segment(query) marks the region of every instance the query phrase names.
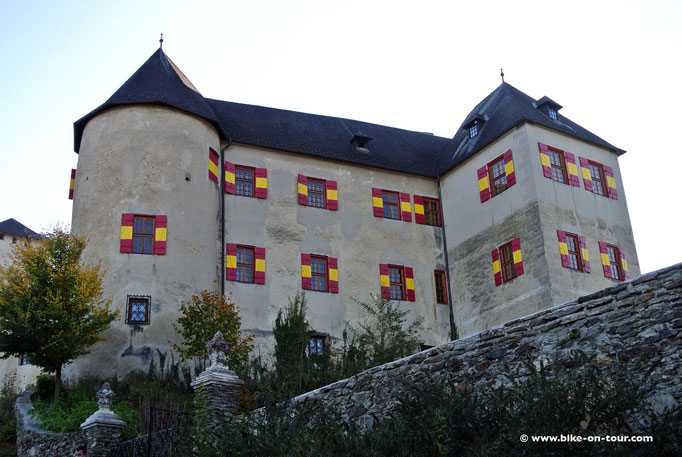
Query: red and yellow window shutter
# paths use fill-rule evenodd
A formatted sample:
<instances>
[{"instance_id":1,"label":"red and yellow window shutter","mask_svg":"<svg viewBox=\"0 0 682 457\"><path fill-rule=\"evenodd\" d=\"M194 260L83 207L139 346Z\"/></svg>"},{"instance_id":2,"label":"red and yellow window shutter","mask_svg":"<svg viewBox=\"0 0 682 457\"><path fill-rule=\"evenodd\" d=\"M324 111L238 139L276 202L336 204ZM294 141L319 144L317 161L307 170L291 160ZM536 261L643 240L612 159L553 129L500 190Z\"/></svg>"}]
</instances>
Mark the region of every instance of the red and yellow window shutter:
<instances>
[{"instance_id":1,"label":"red and yellow window shutter","mask_svg":"<svg viewBox=\"0 0 682 457\"><path fill-rule=\"evenodd\" d=\"M516 183L515 175L514 162L513 163L512 153L511 149L504 153L503 158L504 156L505 168L505 172L507 180L507 187L510 187Z\"/></svg>"},{"instance_id":2,"label":"red and yellow window shutter","mask_svg":"<svg viewBox=\"0 0 682 457\"><path fill-rule=\"evenodd\" d=\"M415 288L414 281L413 268L409 267L404 267L405 277L406 295L408 301L415 301Z\"/></svg>"},{"instance_id":3,"label":"red and yellow window shutter","mask_svg":"<svg viewBox=\"0 0 682 457\"><path fill-rule=\"evenodd\" d=\"M226 280L231 281L237 281L237 244L227 243L226 246Z\"/></svg>"},{"instance_id":4,"label":"red and yellow window shutter","mask_svg":"<svg viewBox=\"0 0 682 457\"><path fill-rule=\"evenodd\" d=\"M571 268L571 264L569 255L568 248L567 240L565 231L557 230L557 234L559 246L559 249L561 260L562 267Z\"/></svg>"},{"instance_id":5,"label":"red and yellow window shutter","mask_svg":"<svg viewBox=\"0 0 682 457\"><path fill-rule=\"evenodd\" d=\"M308 181L307 177L301 174L298 174L298 198L299 204L306 206L308 205Z\"/></svg>"},{"instance_id":6,"label":"red and yellow window shutter","mask_svg":"<svg viewBox=\"0 0 682 457\"><path fill-rule=\"evenodd\" d=\"M338 210L338 198L337 181L332 181L328 180L326 182L326 186L327 210Z\"/></svg>"},{"instance_id":7,"label":"red and yellow window shutter","mask_svg":"<svg viewBox=\"0 0 682 457\"><path fill-rule=\"evenodd\" d=\"M372 198L374 214L375 217L384 217L383 206L383 201L382 190L377 188L372 188Z\"/></svg>"},{"instance_id":8,"label":"red and yellow window shutter","mask_svg":"<svg viewBox=\"0 0 682 457\"><path fill-rule=\"evenodd\" d=\"M495 285L498 286L502 283L502 275L498 249L495 249L491 251Z\"/></svg>"},{"instance_id":9,"label":"red and yellow window shutter","mask_svg":"<svg viewBox=\"0 0 682 457\"><path fill-rule=\"evenodd\" d=\"M607 278L612 278L611 267L608 250L607 243L599 241L601 242L598 242L601 260L604 276ZM617 277L612 279L618 279Z\"/></svg>"},{"instance_id":10,"label":"red and yellow window shutter","mask_svg":"<svg viewBox=\"0 0 682 457\"><path fill-rule=\"evenodd\" d=\"M329 291L331 293L338 293L339 284L338 281L338 258L328 257L328 269Z\"/></svg>"},{"instance_id":11,"label":"red and yellow window shutter","mask_svg":"<svg viewBox=\"0 0 682 457\"><path fill-rule=\"evenodd\" d=\"M266 199L267 197L267 169L263 168L255 168L255 198Z\"/></svg>"},{"instance_id":12,"label":"red and yellow window shutter","mask_svg":"<svg viewBox=\"0 0 682 457\"><path fill-rule=\"evenodd\" d=\"M625 256L625 255L622 249L618 249L621 262L622 272L623 270L623 276L624 280L628 280L630 279L627 262Z\"/></svg>"},{"instance_id":13,"label":"red and yellow window shutter","mask_svg":"<svg viewBox=\"0 0 682 457\"><path fill-rule=\"evenodd\" d=\"M584 236L580 236L579 239L580 246L583 265L583 271L586 273L590 273L591 271L588 252L586 244L586 240Z\"/></svg>"},{"instance_id":14,"label":"red and yellow window shutter","mask_svg":"<svg viewBox=\"0 0 682 457\"><path fill-rule=\"evenodd\" d=\"M520 238L515 238L517 239L512 240L511 244L512 248L512 252L514 264L516 276L522 275L524 272L523 262L521 250L520 245Z\"/></svg>"},{"instance_id":15,"label":"red and yellow window shutter","mask_svg":"<svg viewBox=\"0 0 682 457\"><path fill-rule=\"evenodd\" d=\"M603 168L608 190L608 197L617 201L618 197L616 186L616 184L613 172L613 168L605 165L603 165Z\"/></svg>"},{"instance_id":16,"label":"red and yellow window shutter","mask_svg":"<svg viewBox=\"0 0 682 457\"><path fill-rule=\"evenodd\" d=\"M305 290L311 290L312 288L311 258L310 254L301 254L301 268L302 288Z\"/></svg>"},{"instance_id":17,"label":"red and yellow window shutter","mask_svg":"<svg viewBox=\"0 0 682 457\"><path fill-rule=\"evenodd\" d=\"M236 194L235 177L235 164L225 161L225 192L229 194Z\"/></svg>"},{"instance_id":18,"label":"red and yellow window shutter","mask_svg":"<svg viewBox=\"0 0 682 457\"><path fill-rule=\"evenodd\" d=\"M551 163L549 155L548 145L538 142L539 151L541 159L542 168L544 177L552 179L552 170Z\"/></svg>"},{"instance_id":19,"label":"red and yellow window shutter","mask_svg":"<svg viewBox=\"0 0 682 457\"><path fill-rule=\"evenodd\" d=\"M426 223L424 211L424 205L422 196L414 195L415 222L419 224L424 224Z\"/></svg>"},{"instance_id":20,"label":"red and yellow window shutter","mask_svg":"<svg viewBox=\"0 0 682 457\"><path fill-rule=\"evenodd\" d=\"M400 197L401 217L402 221L411 222L412 218L411 204L410 195L409 193L400 193Z\"/></svg>"},{"instance_id":21,"label":"red and yellow window shutter","mask_svg":"<svg viewBox=\"0 0 682 457\"><path fill-rule=\"evenodd\" d=\"M589 167L589 160L582 157L579 157L579 160L585 189L591 192L594 192L594 187Z\"/></svg>"},{"instance_id":22,"label":"red and yellow window shutter","mask_svg":"<svg viewBox=\"0 0 682 457\"><path fill-rule=\"evenodd\" d=\"M390 298L390 290L389 269L388 264L380 264L379 267L380 272L380 276L381 298Z\"/></svg>"},{"instance_id":23,"label":"red and yellow window shutter","mask_svg":"<svg viewBox=\"0 0 682 457\"><path fill-rule=\"evenodd\" d=\"M565 159L567 172L569 177L569 181L572 186L576 187L580 187L580 179L579 179L577 167L575 159L575 155L569 152L564 151L564 157Z\"/></svg>"},{"instance_id":24,"label":"red and yellow window shutter","mask_svg":"<svg viewBox=\"0 0 682 457\"><path fill-rule=\"evenodd\" d=\"M72 169L71 172L70 184L69 193L69 199L73 200L74 196L75 182L76 173L76 169Z\"/></svg>"},{"instance_id":25,"label":"red and yellow window shutter","mask_svg":"<svg viewBox=\"0 0 682 457\"><path fill-rule=\"evenodd\" d=\"M487 165L482 167L477 170L480 199L481 203L487 201L491 196L489 179L488 174L488 169Z\"/></svg>"},{"instance_id":26,"label":"red and yellow window shutter","mask_svg":"<svg viewBox=\"0 0 682 457\"><path fill-rule=\"evenodd\" d=\"M218 183L219 168L219 156L217 152L213 148L209 148L209 152L208 175L208 179L213 182Z\"/></svg>"},{"instance_id":27,"label":"red and yellow window shutter","mask_svg":"<svg viewBox=\"0 0 682 457\"><path fill-rule=\"evenodd\" d=\"M254 284L265 284L265 248L256 247L254 250L255 265L254 280Z\"/></svg>"},{"instance_id":28,"label":"red and yellow window shutter","mask_svg":"<svg viewBox=\"0 0 682 457\"><path fill-rule=\"evenodd\" d=\"M127 213L122 214L122 218L120 234L120 253L132 253L133 239L133 231L134 215Z\"/></svg>"},{"instance_id":29,"label":"red and yellow window shutter","mask_svg":"<svg viewBox=\"0 0 682 457\"><path fill-rule=\"evenodd\" d=\"M166 255L167 223L167 216L163 215L159 215L155 217L155 226L154 249L154 255Z\"/></svg>"}]
</instances>

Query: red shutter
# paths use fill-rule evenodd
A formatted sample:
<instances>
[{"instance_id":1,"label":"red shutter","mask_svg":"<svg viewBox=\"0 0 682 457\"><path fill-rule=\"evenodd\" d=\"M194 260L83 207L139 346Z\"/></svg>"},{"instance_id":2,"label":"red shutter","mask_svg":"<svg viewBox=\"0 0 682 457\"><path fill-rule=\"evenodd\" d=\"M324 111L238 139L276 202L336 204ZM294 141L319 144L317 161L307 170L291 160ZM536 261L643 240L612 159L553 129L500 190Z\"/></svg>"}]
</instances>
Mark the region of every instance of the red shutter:
<instances>
[{"instance_id":1,"label":"red shutter","mask_svg":"<svg viewBox=\"0 0 682 457\"><path fill-rule=\"evenodd\" d=\"M604 276L607 278L612 278L610 265L610 261L608 252L608 248L606 242L598 242L601 260Z\"/></svg>"},{"instance_id":2,"label":"red shutter","mask_svg":"<svg viewBox=\"0 0 682 457\"><path fill-rule=\"evenodd\" d=\"M569 181L572 186L576 187L580 187L580 180L578 175L578 171L576 163L574 154L564 151L564 157L566 162L567 170L569 177Z\"/></svg>"},{"instance_id":3,"label":"red shutter","mask_svg":"<svg viewBox=\"0 0 682 457\"><path fill-rule=\"evenodd\" d=\"M298 198L299 204L306 206L308 205L308 198L307 191L308 193L307 182L307 177L301 174L298 174Z\"/></svg>"},{"instance_id":4,"label":"red shutter","mask_svg":"<svg viewBox=\"0 0 682 457\"><path fill-rule=\"evenodd\" d=\"M405 274L406 290L407 300L414 302L415 300L414 278L413 273L413 268L409 267L405 267L404 270Z\"/></svg>"},{"instance_id":5,"label":"red shutter","mask_svg":"<svg viewBox=\"0 0 682 457\"><path fill-rule=\"evenodd\" d=\"M619 254L621 261L621 267L623 272L624 280L628 280L630 279L629 270L628 272L627 262L623 250L619 248Z\"/></svg>"},{"instance_id":6,"label":"red shutter","mask_svg":"<svg viewBox=\"0 0 682 457\"><path fill-rule=\"evenodd\" d=\"M327 199L327 210L338 210L338 204L337 181L333 181L329 180L330 181L326 181Z\"/></svg>"},{"instance_id":7,"label":"red shutter","mask_svg":"<svg viewBox=\"0 0 682 457\"><path fill-rule=\"evenodd\" d=\"M329 293L338 293L338 262L337 258L329 257L328 259L329 281Z\"/></svg>"},{"instance_id":8,"label":"red shutter","mask_svg":"<svg viewBox=\"0 0 682 457\"><path fill-rule=\"evenodd\" d=\"M580 236L579 238L580 242L580 250L582 259L583 267L583 271L586 273L590 273L591 271L590 265L589 258L587 254L586 240L584 236Z\"/></svg>"},{"instance_id":9,"label":"red shutter","mask_svg":"<svg viewBox=\"0 0 682 457\"><path fill-rule=\"evenodd\" d=\"M489 167L485 166L478 169L477 171L479 188L480 198L481 203L487 201L490 197L490 191L488 173L488 168Z\"/></svg>"},{"instance_id":10,"label":"red shutter","mask_svg":"<svg viewBox=\"0 0 682 457\"><path fill-rule=\"evenodd\" d=\"M163 215L155 216L155 230L154 253L156 255L166 255L167 220L167 216Z\"/></svg>"},{"instance_id":11,"label":"red shutter","mask_svg":"<svg viewBox=\"0 0 682 457\"><path fill-rule=\"evenodd\" d=\"M311 290L312 286L311 274L310 270L311 266L311 258L310 254L301 254L302 288L305 290Z\"/></svg>"},{"instance_id":12,"label":"red shutter","mask_svg":"<svg viewBox=\"0 0 682 457\"><path fill-rule=\"evenodd\" d=\"M266 199L267 197L267 169L263 168L256 168L255 171L255 198Z\"/></svg>"},{"instance_id":13,"label":"red shutter","mask_svg":"<svg viewBox=\"0 0 682 457\"><path fill-rule=\"evenodd\" d=\"M237 281L237 267L236 263L237 249L237 244L228 243L226 246L226 280L231 281Z\"/></svg>"},{"instance_id":14,"label":"red shutter","mask_svg":"<svg viewBox=\"0 0 682 457\"><path fill-rule=\"evenodd\" d=\"M134 215L125 212L122 216L121 228L120 245L120 253L132 253L132 248L133 242L132 235L133 231Z\"/></svg>"},{"instance_id":15,"label":"red shutter","mask_svg":"<svg viewBox=\"0 0 682 457\"><path fill-rule=\"evenodd\" d=\"M568 253L568 248L567 244L566 231L557 230L557 234L559 245L560 255L561 259L561 263L563 267L570 268L571 266L570 259Z\"/></svg>"},{"instance_id":16,"label":"red shutter","mask_svg":"<svg viewBox=\"0 0 682 457\"><path fill-rule=\"evenodd\" d=\"M512 153L511 149L504 153L503 158L504 156L505 167L507 182L507 187L514 185L516 181L515 176L515 171L513 162Z\"/></svg>"},{"instance_id":17,"label":"red shutter","mask_svg":"<svg viewBox=\"0 0 682 457\"><path fill-rule=\"evenodd\" d=\"M382 298L386 298L390 299L390 289L388 264L379 264L380 273L381 295Z\"/></svg>"},{"instance_id":18,"label":"red shutter","mask_svg":"<svg viewBox=\"0 0 682 457\"><path fill-rule=\"evenodd\" d=\"M401 219L407 222L411 222L412 220L411 201L409 193L400 193L400 201Z\"/></svg>"},{"instance_id":19,"label":"red shutter","mask_svg":"<svg viewBox=\"0 0 682 457\"><path fill-rule=\"evenodd\" d=\"M74 194L75 183L76 171L77 170L73 169L71 171L70 185L69 192L69 199L73 200Z\"/></svg>"},{"instance_id":20,"label":"red shutter","mask_svg":"<svg viewBox=\"0 0 682 457\"><path fill-rule=\"evenodd\" d=\"M523 263L521 254L520 243L520 239L516 237L511 243L515 269L516 276L522 275L524 272Z\"/></svg>"},{"instance_id":21,"label":"red shutter","mask_svg":"<svg viewBox=\"0 0 682 457\"><path fill-rule=\"evenodd\" d=\"M603 165L606 183L607 183L608 195L609 198L617 200L618 196L617 190L615 186L615 180L612 167L607 166Z\"/></svg>"},{"instance_id":22,"label":"red shutter","mask_svg":"<svg viewBox=\"0 0 682 457\"><path fill-rule=\"evenodd\" d=\"M583 157L579 157L579 160L585 189L593 193L594 188L589 169L589 161Z\"/></svg>"},{"instance_id":23,"label":"red shutter","mask_svg":"<svg viewBox=\"0 0 682 457\"><path fill-rule=\"evenodd\" d=\"M425 224L425 220L424 207L423 198L422 196L414 195L415 220L416 223L421 224Z\"/></svg>"},{"instance_id":24,"label":"red shutter","mask_svg":"<svg viewBox=\"0 0 682 457\"><path fill-rule=\"evenodd\" d=\"M219 160L219 156L216 151L209 147L209 157L208 176L209 180L215 182L217 185L218 181L219 167L218 168Z\"/></svg>"},{"instance_id":25,"label":"red shutter","mask_svg":"<svg viewBox=\"0 0 682 457\"><path fill-rule=\"evenodd\" d=\"M229 194L236 194L235 179L235 164L225 161L225 192Z\"/></svg>"},{"instance_id":26,"label":"red shutter","mask_svg":"<svg viewBox=\"0 0 682 457\"><path fill-rule=\"evenodd\" d=\"M377 188L372 188L372 194L373 204L374 216L384 218L383 205L383 199L382 190Z\"/></svg>"},{"instance_id":27,"label":"red shutter","mask_svg":"<svg viewBox=\"0 0 682 457\"><path fill-rule=\"evenodd\" d=\"M498 286L502 283L501 264L500 264L498 248L491 251L493 266L495 285Z\"/></svg>"},{"instance_id":28,"label":"red shutter","mask_svg":"<svg viewBox=\"0 0 682 457\"><path fill-rule=\"evenodd\" d=\"M265 248L256 247L254 250L255 263L254 280L255 284L265 284Z\"/></svg>"},{"instance_id":29,"label":"red shutter","mask_svg":"<svg viewBox=\"0 0 682 457\"><path fill-rule=\"evenodd\" d=\"M551 164L549 156L548 145L538 142L539 151L540 153L543 172L544 177L552 179L552 171Z\"/></svg>"}]
</instances>

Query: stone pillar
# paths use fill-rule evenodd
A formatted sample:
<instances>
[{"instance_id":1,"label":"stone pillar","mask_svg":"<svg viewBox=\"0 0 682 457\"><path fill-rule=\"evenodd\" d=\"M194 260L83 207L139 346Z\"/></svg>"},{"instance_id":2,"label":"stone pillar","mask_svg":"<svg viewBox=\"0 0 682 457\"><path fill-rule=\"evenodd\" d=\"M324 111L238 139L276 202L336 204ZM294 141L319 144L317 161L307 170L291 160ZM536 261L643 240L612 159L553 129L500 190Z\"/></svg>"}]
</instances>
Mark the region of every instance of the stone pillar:
<instances>
[{"instance_id":1,"label":"stone pillar","mask_svg":"<svg viewBox=\"0 0 682 457\"><path fill-rule=\"evenodd\" d=\"M206 347L208 351L210 366L197 377L191 384L192 388L196 391L202 389L209 403L208 407L213 413L215 420L219 421L227 413L232 413L237 412L239 393L244 382L239 378L225 364L227 358L226 355L230 348L228 343L224 341L223 335L218 330L212 340L207 343Z\"/></svg>"},{"instance_id":2,"label":"stone pillar","mask_svg":"<svg viewBox=\"0 0 682 457\"><path fill-rule=\"evenodd\" d=\"M87 445L89 457L109 457L112 447L119 443L122 430L126 424L117 415L110 410L111 402L114 393L110 388L109 383L105 382L100 390L97 394L99 410L92 414L80 427L85 431L88 443Z\"/></svg>"}]
</instances>

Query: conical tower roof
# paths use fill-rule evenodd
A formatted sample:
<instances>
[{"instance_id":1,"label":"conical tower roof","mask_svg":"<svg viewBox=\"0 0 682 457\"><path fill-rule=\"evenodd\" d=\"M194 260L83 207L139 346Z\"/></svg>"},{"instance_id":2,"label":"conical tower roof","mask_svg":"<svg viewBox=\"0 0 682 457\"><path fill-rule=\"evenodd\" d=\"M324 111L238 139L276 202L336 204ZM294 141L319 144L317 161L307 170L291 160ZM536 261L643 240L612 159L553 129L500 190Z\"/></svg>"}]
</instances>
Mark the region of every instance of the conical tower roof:
<instances>
[{"instance_id":1,"label":"conical tower roof","mask_svg":"<svg viewBox=\"0 0 682 457\"><path fill-rule=\"evenodd\" d=\"M159 49L106 101L106 102L74 123L74 151L79 152L80 145L83 131L88 121L106 109L119 106L147 104L172 107L197 116L213 124L223 138L227 137L222 126L210 105L186 77L161 49Z\"/></svg>"}]
</instances>

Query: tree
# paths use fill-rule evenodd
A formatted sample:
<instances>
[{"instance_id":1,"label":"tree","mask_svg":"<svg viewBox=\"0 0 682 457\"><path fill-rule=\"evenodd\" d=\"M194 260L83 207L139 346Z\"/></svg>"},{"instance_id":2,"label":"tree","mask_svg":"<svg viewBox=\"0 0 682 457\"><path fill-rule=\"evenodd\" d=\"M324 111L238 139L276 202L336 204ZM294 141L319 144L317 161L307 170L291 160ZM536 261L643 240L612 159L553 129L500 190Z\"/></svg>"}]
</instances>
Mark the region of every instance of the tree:
<instances>
[{"instance_id":1,"label":"tree","mask_svg":"<svg viewBox=\"0 0 682 457\"><path fill-rule=\"evenodd\" d=\"M251 343L253 335L243 336L240 330L241 320L237 306L223 296L216 292L205 290L199 294L191 297L191 301L182 303L181 308L182 315L178 320L178 325L173 324L174 329L183 337L183 347L173 343L173 348L179 352L183 360L197 358L204 366L207 359L206 343L211 340L217 331L221 332L225 340L231 346L227 359L228 366L238 373L242 373L247 363L249 351L254 347Z\"/></svg>"},{"instance_id":2,"label":"tree","mask_svg":"<svg viewBox=\"0 0 682 457\"><path fill-rule=\"evenodd\" d=\"M356 329L349 325L350 333L344 329L344 351L343 356L344 374L351 375L363 370L401 358L413 353L418 349L420 342L418 335L424 318L419 318L404 328L408 311L401 310L397 304L385 298L379 298L372 295L372 302L368 303L355 300L367 314L367 318L358 324L360 329Z\"/></svg>"},{"instance_id":3,"label":"tree","mask_svg":"<svg viewBox=\"0 0 682 457\"><path fill-rule=\"evenodd\" d=\"M275 365L277 377L287 393L293 394L302 392L305 383L306 371L308 363L307 351L310 335L310 327L306 317L307 305L304 293L297 293L294 299L290 300L286 308L279 310L273 329L273 334L275 341Z\"/></svg>"},{"instance_id":4,"label":"tree","mask_svg":"<svg viewBox=\"0 0 682 457\"><path fill-rule=\"evenodd\" d=\"M61 373L63 365L90 352L91 346L101 339L100 335L118 315L118 311L110 311L110 299L102 299L102 277L99 266L84 266L79 261L86 244L84 239L57 228L46 234L40 243L18 243L12 252L9 266L0 268L0 352L5 359L10 356L23 357L30 363L50 372L55 372L55 400L59 395L61 388Z\"/></svg>"}]
</instances>

